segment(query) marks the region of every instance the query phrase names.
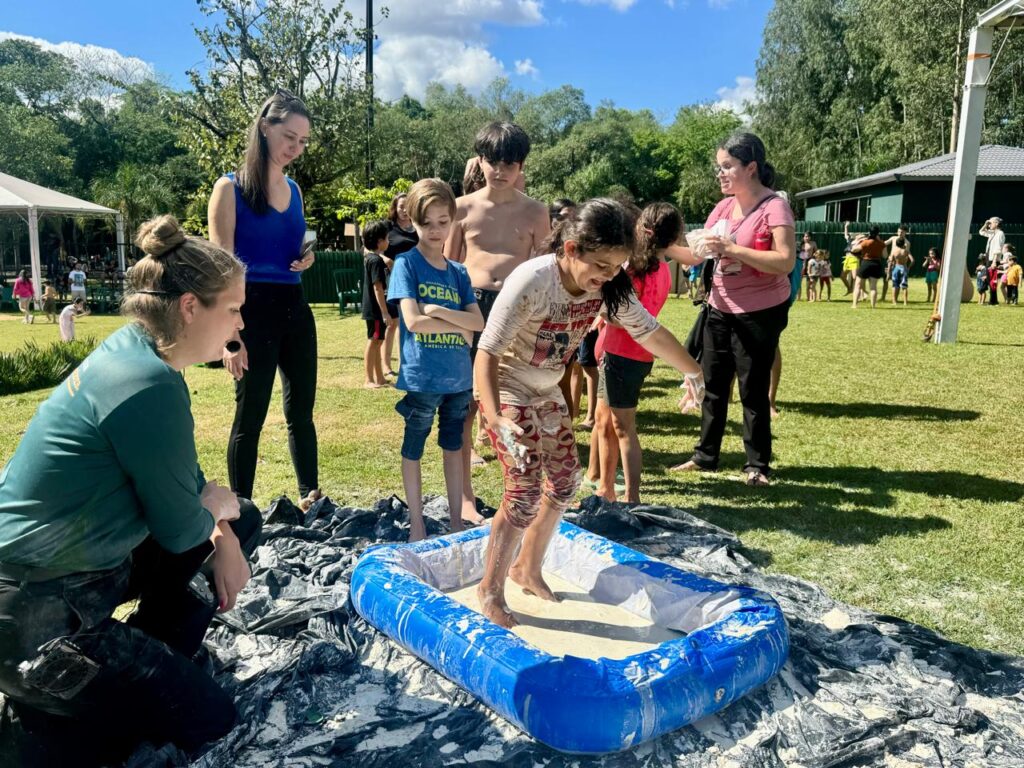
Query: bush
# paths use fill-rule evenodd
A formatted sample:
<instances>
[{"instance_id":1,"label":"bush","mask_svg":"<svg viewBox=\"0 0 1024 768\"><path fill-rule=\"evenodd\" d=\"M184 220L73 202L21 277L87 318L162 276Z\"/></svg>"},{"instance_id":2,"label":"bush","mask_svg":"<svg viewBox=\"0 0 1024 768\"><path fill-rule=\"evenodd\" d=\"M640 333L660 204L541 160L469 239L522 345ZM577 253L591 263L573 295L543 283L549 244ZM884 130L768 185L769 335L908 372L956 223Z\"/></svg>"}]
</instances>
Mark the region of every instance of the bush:
<instances>
[{"instance_id":1,"label":"bush","mask_svg":"<svg viewBox=\"0 0 1024 768\"><path fill-rule=\"evenodd\" d=\"M0 395L8 395L55 386L65 379L98 345L96 338L89 337L69 342L54 342L42 348L36 341L29 341L21 348L12 353L0 353Z\"/></svg>"}]
</instances>

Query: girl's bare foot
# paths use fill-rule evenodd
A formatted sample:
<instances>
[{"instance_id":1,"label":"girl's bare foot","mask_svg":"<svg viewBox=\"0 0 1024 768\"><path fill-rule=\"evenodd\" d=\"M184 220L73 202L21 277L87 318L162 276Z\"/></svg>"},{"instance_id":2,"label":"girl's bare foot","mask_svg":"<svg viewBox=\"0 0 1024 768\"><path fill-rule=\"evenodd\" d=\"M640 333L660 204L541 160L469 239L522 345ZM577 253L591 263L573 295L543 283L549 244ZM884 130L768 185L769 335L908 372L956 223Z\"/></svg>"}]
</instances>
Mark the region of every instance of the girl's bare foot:
<instances>
[{"instance_id":1,"label":"girl's bare foot","mask_svg":"<svg viewBox=\"0 0 1024 768\"><path fill-rule=\"evenodd\" d=\"M476 509L475 503L464 502L461 511L461 519L463 523L475 526L482 525L486 520Z\"/></svg>"},{"instance_id":2,"label":"girl's bare foot","mask_svg":"<svg viewBox=\"0 0 1024 768\"><path fill-rule=\"evenodd\" d=\"M511 629L519 624L505 602L503 594L485 591L482 587L478 587L478 597L483 615L494 623L507 629Z\"/></svg>"},{"instance_id":3,"label":"girl's bare foot","mask_svg":"<svg viewBox=\"0 0 1024 768\"><path fill-rule=\"evenodd\" d=\"M369 389L377 389L384 388L390 386L386 383L370 382L364 382L364 388Z\"/></svg>"},{"instance_id":4,"label":"girl's bare foot","mask_svg":"<svg viewBox=\"0 0 1024 768\"><path fill-rule=\"evenodd\" d=\"M540 574L527 574L525 570L513 565L509 571L509 578L523 589L525 594L537 596L542 599L554 602L561 602L562 598L555 594L548 586Z\"/></svg>"}]
</instances>

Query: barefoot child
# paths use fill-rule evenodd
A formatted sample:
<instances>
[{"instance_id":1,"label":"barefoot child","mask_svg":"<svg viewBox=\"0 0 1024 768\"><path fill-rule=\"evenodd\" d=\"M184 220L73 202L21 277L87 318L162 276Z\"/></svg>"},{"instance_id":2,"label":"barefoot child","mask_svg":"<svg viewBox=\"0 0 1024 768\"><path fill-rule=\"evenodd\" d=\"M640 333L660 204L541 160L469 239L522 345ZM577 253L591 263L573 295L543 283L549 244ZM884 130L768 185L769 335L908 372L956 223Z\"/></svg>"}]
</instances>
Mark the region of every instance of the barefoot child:
<instances>
[{"instance_id":1,"label":"barefoot child","mask_svg":"<svg viewBox=\"0 0 1024 768\"><path fill-rule=\"evenodd\" d=\"M818 281L819 285L818 290L818 300L822 301L822 296L827 294L827 301L831 302L831 291L832 271L829 251L820 249L816 253L815 257L818 262L819 272Z\"/></svg>"},{"instance_id":2,"label":"barefoot child","mask_svg":"<svg viewBox=\"0 0 1024 768\"><path fill-rule=\"evenodd\" d=\"M57 323L57 318L56 303L58 298L58 294L51 281L46 280L42 298L43 304L43 308L49 323Z\"/></svg>"},{"instance_id":3,"label":"barefoot child","mask_svg":"<svg viewBox=\"0 0 1024 768\"><path fill-rule=\"evenodd\" d=\"M410 513L410 542L426 538L422 509L422 483L420 461L436 412L452 531L463 530L461 511L463 427L472 393L472 367L469 351L473 333L483 329L484 323L464 267L445 258L443 250L455 212L455 198L448 185L437 179L423 179L412 186L405 202L419 237L419 244L394 263L387 299L400 302L400 335L401 365L396 386L407 393L395 408L406 420L401 452L403 485Z\"/></svg>"},{"instance_id":4,"label":"barefoot child","mask_svg":"<svg viewBox=\"0 0 1024 768\"><path fill-rule=\"evenodd\" d=\"M388 246L388 223L384 221L373 221L366 225L362 234L364 245L364 263L362 309L362 317L366 321L367 343L364 354L365 388L375 389L387 386L383 366L382 351L388 327L397 322L389 313L386 300L387 284L387 268L383 255Z\"/></svg>"},{"instance_id":5,"label":"barefoot child","mask_svg":"<svg viewBox=\"0 0 1024 768\"><path fill-rule=\"evenodd\" d=\"M85 302L83 298L78 296L60 312L58 321L61 340L67 342L74 341L76 337L75 326L75 319L77 316L89 314L85 307Z\"/></svg>"},{"instance_id":6,"label":"barefoot child","mask_svg":"<svg viewBox=\"0 0 1024 768\"><path fill-rule=\"evenodd\" d=\"M530 149L530 141L524 130L515 124L494 122L487 125L477 135L474 146L485 181L484 187L459 199L445 254L453 261L465 263L479 307L485 321L506 279L515 268L540 251L540 247L550 232L549 210L545 204L527 196L516 187L522 180L523 165ZM476 508L471 472L474 461L483 462L472 450L472 426L476 413L476 404L471 402L464 435L462 510L463 521L479 523L482 519ZM476 336L472 352L475 356Z\"/></svg>"},{"instance_id":7,"label":"barefoot child","mask_svg":"<svg viewBox=\"0 0 1024 768\"><path fill-rule=\"evenodd\" d=\"M930 304L935 300L937 293L941 262L938 256L937 248L933 247L929 249L927 260L925 264L925 280L927 288L927 295L926 302Z\"/></svg>"},{"instance_id":8,"label":"barefoot child","mask_svg":"<svg viewBox=\"0 0 1024 768\"><path fill-rule=\"evenodd\" d=\"M685 374L690 395L699 401L703 398L703 378L699 367L674 337L644 309L633 294L632 281L621 267L632 255L634 220L626 206L609 199L594 199L581 206L573 219L561 223L548 243L554 252L517 267L508 278L481 339L474 369L475 389L504 473L504 494L490 532L484 576L478 588L483 614L505 628L516 625L504 597L506 575L542 599L558 600L544 581L540 568L549 542L565 509L573 502L580 482L580 465L568 410L558 385L566 361L602 310L644 346ZM521 541L523 547L514 564L512 558Z\"/></svg>"}]
</instances>

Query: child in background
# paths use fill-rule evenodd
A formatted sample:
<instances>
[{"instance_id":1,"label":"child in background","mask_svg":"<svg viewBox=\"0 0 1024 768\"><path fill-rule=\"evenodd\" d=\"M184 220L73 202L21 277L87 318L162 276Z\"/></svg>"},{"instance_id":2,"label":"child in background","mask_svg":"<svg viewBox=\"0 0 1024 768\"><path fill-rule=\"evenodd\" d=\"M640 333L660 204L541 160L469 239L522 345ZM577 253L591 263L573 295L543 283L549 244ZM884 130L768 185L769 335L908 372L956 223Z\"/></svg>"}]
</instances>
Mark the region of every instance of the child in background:
<instances>
[{"instance_id":1,"label":"child in background","mask_svg":"<svg viewBox=\"0 0 1024 768\"><path fill-rule=\"evenodd\" d=\"M50 323L55 323L57 319L56 305L58 294L51 281L46 280L42 298L43 304L43 309Z\"/></svg>"},{"instance_id":2,"label":"child in background","mask_svg":"<svg viewBox=\"0 0 1024 768\"><path fill-rule=\"evenodd\" d=\"M14 282L12 290L12 296L17 300L20 310L23 314L23 324L29 324L35 323L31 305L34 296L34 290L31 279L27 275L26 270L22 269L19 273Z\"/></svg>"},{"instance_id":3,"label":"child in background","mask_svg":"<svg viewBox=\"0 0 1024 768\"><path fill-rule=\"evenodd\" d=\"M930 247L925 265L925 276L927 291L926 303L933 303L936 297L941 264L936 247Z\"/></svg>"},{"instance_id":4,"label":"child in background","mask_svg":"<svg viewBox=\"0 0 1024 768\"><path fill-rule=\"evenodd\" d=\"M818 286L820 274L820 255L823 251L816 249L806 263L807 289L807 302L815 302L818 298Z\"/></svg>"},{"instance_id":5,"label":"child in background","mask_svg":"<svg viewBox=\"0 0 1024 768\"><path fill-rule=\"evenodd\" d=\"M387 299L400 302L400 337L401 363L396 386L407 393L395 407L406 421L401 453L403 485L410 513L410 541L419 541L427 536L422 513L422 481L420 459L436 413L438 417L438 441L443 453L443 467L450 514L450 529L454 532L464 529L461 512L463 428L472 394L472 370L470 350L474 332L483 331L484 323L465 266L446 259L443 252L456 211L455 197L448 185L437 179L425 179L414 184L407 195L406 205L420 242L394 263Z\"/></svg>"},{"instance_id":6,"label":"child in background","mask_svg":"<svg viewBox=\"0 0 1024 768\"><path fill-rule=\"evenodd\" d=\"M822 294L827 291L827 301L831 302L831 287L832 273L830 259L830 255L828 251L819 249L816 253L816 258L818 262L818 278L819 284L818 299L821 300Z\"/></svg>"},{"instance_id":7,"label":"child in background","mask_svg":"<svg viewBox=\"0 0 1024 768\"><path fill-rule=\"evenodd\" d=\"M622 327L607 324L603 331L604 354L600 370L596 419L591 445L598 443L600 464L596 494L609 501L617 501L614 482L620 457L625 481L625 502L638 504L642 461L642 453L636 426L636 414L643 383L652 370L654 356L633 340ZM637 247L628 262L627 271L632 280L634 293L643 307L656 318L666 301L671 283L671 270L664 258L669 250L675 246L683 232L683 220L678 210L668 203L654 203L644 208L637 222L635 231Z\"/></svg>"},{"instance_id":8,"label":"child in background","mask_svg":"<svg viewBox=\"0 0 1024 768\"><path fill-rule=\"evenodd\" d=\"M76 297L73 302L66 306L61 312L58 320L60 336L62 341L67 342L74 341L76 337L75 328L75 318L89 313L85 308L85 301L80 297Z\"/></svg>"},{"instance_id":9,"label":"child in background","mask_svg":"<svg viewBox=\"0 0 1024 768\"><path fill-rule=\"evenodd\" d=\"M561 222L548 243L553 253L532 259L516 268L506 281L479 342L474 371L475 384L488 429L503 470L504 494L489 535L484 576L477 589L482 613L492 621L509 629L517 624L505 600L506 576L542 599L558 601L543 579L541 567L547 547L565 509L574 501L580 482L580 465L568 410L558 385L565 364L600 312L622 327L646 349L684 373L689 396L699 404L704 396L702 370L673 336L640 305L633 292L632 280L621 268L633 252L635 217L624 204L604 198L583 203L572 220Z\"/></svg>"},{"instance_id":10,"label":"child in background","mask_svg":"<svg viewBox=\"0 0 1024 768\"><path fill-rule=\"evenodd\" d=\"M1000 271L998 261L989 262L988 273L989 305L996 305L999 303L998 298L998 290L1000 278Z\"/></svg>"},{"instance_id":11,"label":"child in background","mask_svg":"<svg viewBox=\"0 0 1024 768\"><path fill-rule=\"evenodd\" d=\"M986 303L986 297L988 293L988 278L989 272L987 255L981 255L976 268L976 285L978 293L978 304L982 305Z\"/></svg>"},{"instance_id":12,"label":"child in background","mask_svg":"<svg viewBox=\"0 0 1024 768\"><path fill-rule=\"evenodd\" d=\"M1007 260L1008 264L1005 276L1005 280L1007 295L1006 301L1008 305L1018 305L1018 300L1019 288L1022 276L1022 267L1017 263L1015 254L1009 253Z\"/></svg>"},{"instance_id":13,"label":"child in background","mask_svg":"<svg viewBox=\"0 0 1024 768\"><path fill-rule=\"evenodd\" d=\"M852 293L854 287L856 274L859 264L859 259L852 252L856 237L851 235L849 229L850 222L844 222L844 254L840 279L846 288L846 295Z\"/></svg>"},{"instance_id":14,"label":"child in background","mask_svg":"<svg viewBox=\"0 0 1024 768\"><path fill-rule=\"evenodd\" d=\"M367 327L367 344L364 354L365 388L374 389L388 386L383 369L382 350L388 326L396 322L389 313L386 302L387 282L387 269L383 254L389 245L388 236L389 226L387 221L372 221L363 229L364 257L362 315Z\"/></svg>"}]
</instances>

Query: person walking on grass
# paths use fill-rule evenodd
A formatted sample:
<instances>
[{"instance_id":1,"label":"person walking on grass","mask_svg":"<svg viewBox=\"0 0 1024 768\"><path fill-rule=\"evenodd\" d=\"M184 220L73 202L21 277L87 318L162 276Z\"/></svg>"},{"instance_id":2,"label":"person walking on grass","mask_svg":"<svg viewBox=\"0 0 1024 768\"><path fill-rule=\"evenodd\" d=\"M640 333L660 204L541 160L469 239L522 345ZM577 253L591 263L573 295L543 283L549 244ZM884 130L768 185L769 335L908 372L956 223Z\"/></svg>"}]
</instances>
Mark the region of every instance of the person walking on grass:
<instances>
[{"instance_id":1,"label":"person walking on grass","mask_svg":"<svg viewBox=\"0 0 1024 768\"><path fill-rule=\"evenodd\" d=\"M907 306L909 289L909 272L914 263L914 259L910 252L908 242L903 238L898 238L894 241L890 251L889 264L891 270L893 293L892 302L894 306L898 305L901 291L903 295L903 305Z\"/></svg>"},{"instance_id":2,"label":"person walking on grass","mask_svg":"<svg viewBox=\"0 0 1024 768\"><path fill-rule=\"evenodd\" d=\"M410 515L410 541L418 541L427 536L422 511L422 478L420 460L436 414L438 419L438 443L443 453L443 466L452 532L463 530L464 515L462 510L464 425L472 395L472 366L470 352L473 334L483 330L484 322L465 267L445 257L444 250L456 211L456 201L449 186L438 179L423 179L412 186L405 201L418 236L418 245L403 254L394 266L386 299L399 302L401 362L396 387L407 392L394 408L406 420L401 453L403 486Z\"/></svg>"},{"instance_id":3,"label":"person walking on grass","mask_svg":"<svg viewBox=\"0 0 1024 768\"><path fill-rule=\"evenodd\" d=\"M877 281L883 277L884 269L882 261L885 250L885 244L879 236L879 227L873 226L870 230L868 236L853 246L853 253L861 257L861 261L856 281L852 308L856 309L861 296L862 288L867 285L872 309L876 307L878 298Z\"/></svg>"},{"instance_id":4,"label":"person walking on grass","mask_svg":"<svg viewBox=\"0 0 1024 768\"><path fill-rule=\"evenodd\" d=\"M302 100L280 88L266 99L250 125L243 163L239 170L217 180L207 208L211 240L246 263L246 302L242 311L245 326L223 351L224 366L235 379L235 413L228 444L227 465L232 490L249 499L252 495L258 459L259 442L278 371L281 377L283 405L291 457L296 474L301 506L307 507L319 497L317 436L313 418L317 373L317 339L314 318L302 292L301 275L315 263L314 251L303 249L306 227L301 190L284 170L302 155L309 141L311 118Z\"/></svg>"},{"instance_id":5,"label":"person walking on grass","mask_svg":"<svg viewBox=\"0 0 1024 768\"><path fill-rule=\"evenodd\" d=\"M374 221L367 224L362 233L364 253L362 316L366 322L367 334L367 343L364 355L365 388L376 389L388 386L383 368L382 348L385 340L386 330L397 322L389 313L386 299L388 283L388 273L383 256L388 246L388 224L384 221Z\"/></svg>"},{"instance_id":6,"label":"person walking on grass","mask_svg":"<svg viewBox=\"0 0 1024 768\"><path fill-rule=\"evenodd\" d=\"M507 278L479 342L473 377L488 430L502 467L505 490L489 534L484 575L477 590L483 615L507 629L517 624L505 600L506 576L544 600L558 599L545 582L540 566L563 511L574 501L580 482L580 465L571 421L559 384L567 360L600 313L624 328L643 347L682 372L690 398L699 403L703 397L703 375L683 346L643 308L633 293L632 279L621 267L633 254L635 218L630 210L620 202L601 197L580 205L573 219L560 223L547 244L553 253L522 263Z\"/></svg>"},{"instance_id":7,"label":"person walking on grass","mask_svg":"<svg viewBox=\"0 0 1024 768\"><path fill-rule=\"evenodd\" d=\"M857 271L859 264L859 259L852 251L857 236L851 234L849 230L850 221L844 222L844 253L841 272L840 279L846 289L845 295L849 295L853 290Z\"/></svg>"},{"instance_id":8,"label":"person walking on grass","mask_svg":"<svg viewBox=\"0 0 1024 768\"><path fill-rule=\"evenodd\" d=\"M929 250L927 259L925 263L925 279L927 291L926 303L932 304L936 298L941 266L941 261L936 248L932 246Z\"/></svg>"},{"instance_id":9,"label":"person walking on grass","mask_svg":"<svg viewBox=\"0 0 1024 768\"><path fill-rule=\"evenodd\" d=\"M18 301L19 309L23 314L23 324L30 324L34 323L34 316L32 312L32 301L34 297L34 289L31 280L28 278L26 270L22 269L19 273L14 282L12 289L12 295Z\"/></svg>"},{"instance_id":10,"label":"person walking on grass","mask_svg":"<svg viewBox=\"0 0 1024 768\"><path fill-rule=\"evenodd\" d=\"M818 269L819 273L818 278L819 285L818 290L818 301L822 300L822 293L827 294L826 300L830 302L831 298L832 269L830 259L830 255L828 251L819 249L816 253L816 259L818 263Z\"/></svg>"}]
</instances>

